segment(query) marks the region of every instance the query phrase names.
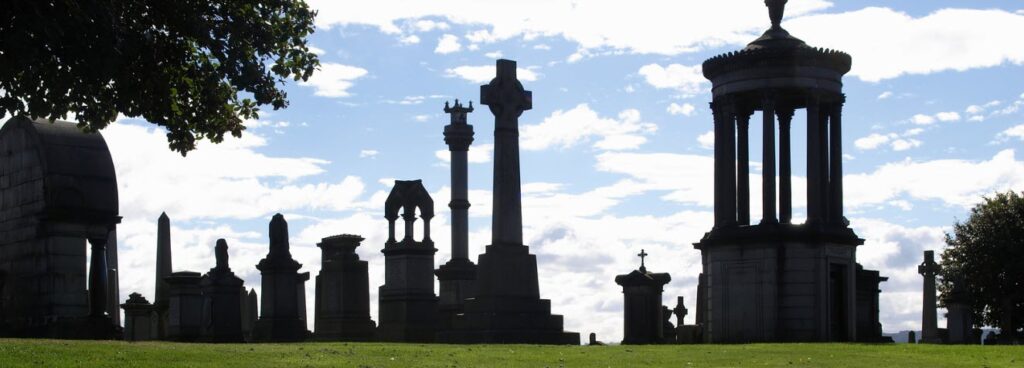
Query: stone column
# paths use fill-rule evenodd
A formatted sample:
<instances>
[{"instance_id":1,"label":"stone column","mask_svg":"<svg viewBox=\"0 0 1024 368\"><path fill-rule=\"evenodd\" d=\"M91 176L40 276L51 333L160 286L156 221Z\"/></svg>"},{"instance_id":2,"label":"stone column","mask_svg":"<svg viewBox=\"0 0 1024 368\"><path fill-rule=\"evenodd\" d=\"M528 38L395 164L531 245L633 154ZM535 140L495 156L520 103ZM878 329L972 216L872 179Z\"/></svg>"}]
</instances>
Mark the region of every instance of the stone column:
<instances>
[{"instance_id":1,"label":"stone column","mask_svg":"<svg viewBox=\"0 0 1024 368\"><path fill-rule=\"evenodd\" d=\"M830 122L829 126L830 130L830 173L829 202L830 219L832 223L839 225L845 226L845 220L843 216L843 189L842 166L842 153L841 122L843 102L842 97L831 105L829 110Z\"/></svg>"},{"instance_id":2,"label":"stone column","mask_svg":"<svg viewBox=\"0 0 1024 368\"><path fill-rule=\"evenodd\" d=\"M922 326L921 343L941 343L941 339L938 333L937 322L937 315L936 292L935 277L941 269L939 265L934 262L934 251L924 251L924 262L917 267L920 275L924 276L923 285Z\"/></svg>"},{"instance_id":3,"label":"stone column","mask_svg":"<svg viewBox=\"0 0 1024 368\"><path fill-rule=\"evenodd\" d=\"M497 60L497 74L490 84L481 86L481 104L488 106L495 118L492 236L492 245L505 246L523 245L522 236L521 183L520 175L518 119L522 112L532 109L532 92L524 90L516 75L516 64L513 60Z\"/></svg>"},{"instance_id":4,"label":"stone column","mask_svg":"<svg viewBox=\"0 0 1024 368\"><path fill-rule=\"evenodd\" d=\"M172 273L172 255L170 225L169 218L166 213L162 213L158 220L157 249L156 255L155 296L153 305L156 316L156 338L161 339L165 337L167 333L167 312L169 296L169 286L166 280Z\"/></svg>"},{"instance_id":5,"label":"stone column","mask_svg":"<svg viewBox=\"0 0 1024 368\"><path fill-rule=\"evenodd\" d=\"M90 238L89 241L91 245L91 259L89 277L90 317L105 317L107 314L107 260L105 249L107 239L103 238Z\"/></svg>"},{"instance_id":6,"label":"stone column","mask_svg":"<svg viewBox=\"0 0 1024 368\"><path fill-rule=\"evenodd\" d=\"M450 107L446 101L444 112L450 114L450 124L444 127L445 143L448 145L451 157L451 199L449 206L452 212L451 234L452 244L451 259L468 259L468 210L470 206L468 199L468 162L467 158L468 150L473 141L474 132L472 125L467 124L467 114L473 111L472 103L471 101L468 108L462 106L456 99L454 107Z\"/></svg>"},{"instance_id":7,"label":"stone column","mask_svg":"<svg viewBox=\"0 0 1024 368\"><path fill-rule=\"evenodd\" d=\"M403 218L405 225L405 232L403 241L414 241L414 223L416 219L415 209L407 207L401 217Z\"/></svg>"},{"instance_id":8,"label":"stone column","mask_svg":"<svg viewBox=\"0 0 1024 368\"><path fill-rule=\"evenodd\" d=\"M812 93L807 97L807 216L807 224L814 224L819 223L822 219L822 211L821 194L822 184L821 159L820 154L822 142L820 140L820 133L821 127L820 118L819 97Z\"/></svg>"},{"instance_id":9,"label":"stone column","mask_svg":"<svg viewBox=\"0 0 1024 368\"><path fill-rule=\"evenodd\" d=\"M768 93L763 98L762 106L763 112L763 141L762 196L763 204L761 224L773 224L778 223L776 215L775 153L775 94Z\"/></svg>"},{"instance_id":10,"label":"stone column","mask_svg":"<svg viewBox=\"0 0 1024 368\"><path fill-rule=\"evenodd\" d=\"M749 126L749 122L752 112L748 113L746 110L740 111L738 105L733 107L738 113L736 117L737 129L737 200L737 220L739 225L750 225L750 200L749 177L749 140L748 136Z\"/></svg>"},{"instance_id":11,"label":"stone column","mask_svg":"<svg viewBox=\"0 0 1024 368\"><path fill-rule=\"evenodd\" d=\"M818 128L819 152L818 154L820 167L819 172L819 191L821 210L819 219L824 223L829 223L831 218L830 211L830 169L831 163L829 157L830 148L829 135L829 122L831 102L819 102L819 130Z\"/></svg>"},{"instance_id":12,"label":"stone column","mask_svg":"<svg viewBox=\"0 0 1024 368\"><path fill-rule=\"evenodd\" d=\"M724 138L721 142L716 139L716 145L722 143L724 151L724 163L727 174L722 188L725 192L722 197L729 214L725 221L728 226L735 226L737 222L737 194L736 177L734 173L736 172L736 129L735 120L737 116L737 110L735 105L729 104L727 110L725 127L724 132Z\"/></svg>"},{"instance_id":13,"label":"stone column","mask_svg":"<svg viewBox=\"0 0 1024 368\"><path fill-rule=\"evenodd\" d=\"M791 123L794 113L794 109L790 108L785 108L776 110L779 120L779 220L783 223L791 223L792 215L792 186L791 182L792 178L791 163Z\"/></svg>"},{"instance_id":14,"label":"stone column","mask_svg":"<svg viewBox=\"0 0 1024 368\"><path fill-rule=\"evenodd\" d=\"M731 172L725 165L724 143L722 143L725 139L724 125L726 124L726 112L720 97L709 104L713 113L714 153L713 173L714 195L714 227L716 228L723 225L727 222L728 212L726 208L724 199L725 191L722 187L725 185L727 173Z\"/></svg>"}]
</instances>

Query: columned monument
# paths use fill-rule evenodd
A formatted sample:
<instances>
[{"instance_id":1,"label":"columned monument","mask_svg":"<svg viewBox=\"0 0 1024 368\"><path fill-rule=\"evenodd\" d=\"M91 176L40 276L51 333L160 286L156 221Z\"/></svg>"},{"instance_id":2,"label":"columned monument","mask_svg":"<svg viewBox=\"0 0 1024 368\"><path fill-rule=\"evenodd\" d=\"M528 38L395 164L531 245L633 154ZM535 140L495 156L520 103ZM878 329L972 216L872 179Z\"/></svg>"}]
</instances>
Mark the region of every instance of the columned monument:
<instances>
[{"instance_id":1,"label":"columned monument","mask_svg":"<svg viewBox=\"0 0 1024 368\"><path fill-rule=\"evenodd\" d=\"M694 246L702 252L703 273L698 294L698 323L703 324L703 339L708 342L819 341L853 341L856 337L856 247L864 242L849 227L843 213L842 143L841 124L843 103L842 76L850 70L852 57L842 52L811 47L791 35L781 27L786 0L766 0L772 27L742 50L714 57L703 63L703 75L712 82L715 145L714 154L714 227ZM806 112L807 142L807 220L802 224L793 224L791 126L798 109ZM748 135L753 115L759 112L762 132L762 218L755 223L750 217L750 197Z\"/></svg>"},{"instance_id":2,"label":"columned monument","mask_svg":"<svg viewBox=\"0 0 1024 368\"><path fill-rule=\"evenodd\" d=\"M940 265L934 261L934 251L924 251L924 261L918 266L918 271L923 277L922 316L922 330L920 343L942 343L937 324L937 307L936 284L936 277L941 269Z\"/></svg>"},{"instance_id":3,"label":"columned monument","mask_svg":"<svg viewBox=\"0 0 1024 368\"><path fill-rule=\"evenodd\" d=\"M468 199L468 183L467 152L473 140L474 133L472 125L467 124L467 114L473 111L472 102L466 108L457 99L452 107L445 103L444 112L450 114L450 124L444 127L445 142L448 146L451 156L451 200L449 204L451 211L451 260L434 271L440 285L438 312L442 329L449 329L453 317L461 311L464 300L473 296L476 277L476 266L468 257L468 210L470 206Z\"/></svg>"},{"instance_id":4,"label":"columned monument","mask_svg":"<svg viewBox=\"0 0 1024 368\"><path fill-rule=\"evenodd\" d=\"M495 118L492 241L478 260L475 298L466 300L463 313L453 320L453 331L439 333L439 341L457 343L512 343L579 344L579 333L563 332L563 317L551 314L549 300L540 299L536 258L523 243L520 168L519 162L518 119L522 112L532 108L532 93L525 90L517 79L515 61L501 59L497 61L497 76L487 85L481 86L480 103L488 106Z\"/></svg>"},{"instance_id":5,"label":"columned monument","mask_svg":"<svg viewBox=\"0 0 1024 368\"><path fill-rule=\"evenodd\" d=\"M666 331L664 322L671 314L666 315L662 303L662 294L664 286L672 280L668 273L656 273L648 272L644 263L644 259L648 254L642 249L638 256L642 258L640 268L627 274L615 276L615 282L623 288L624 299L623 308L623 337L622 344L654 344L663 343L668 332L673 338L676 331Z\"/></svg>"}]
</instances>

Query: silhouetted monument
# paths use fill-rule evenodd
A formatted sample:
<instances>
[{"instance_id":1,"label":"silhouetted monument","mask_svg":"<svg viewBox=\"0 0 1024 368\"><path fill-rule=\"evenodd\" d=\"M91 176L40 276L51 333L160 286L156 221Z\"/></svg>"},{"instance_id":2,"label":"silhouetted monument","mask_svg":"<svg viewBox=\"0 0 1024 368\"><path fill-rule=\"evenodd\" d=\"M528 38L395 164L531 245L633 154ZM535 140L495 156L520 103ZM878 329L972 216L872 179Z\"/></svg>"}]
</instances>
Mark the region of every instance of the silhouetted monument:
<instances>
[{"instance_id":1,"label":"silhouetted monument","mask_svg":"<svg viewBox=\"0 0 1024 368\"><path fill-rule=\"evenodd\" d=\"M879 306L880 283L888 280L888 277L881 277L879 271L865 270L859 263L856 268L856 308L857 322L856 333L858 342L893 342L891 337L883 336L882 328L879 318Z\"/></svg>"},{"instance_id":2,"label":"silhouetted monument","mask_svg":"<svg viewBox=\"0 0 1024 368\"><path fill-rule=\"evenodd\" d=\"M980 344L980 336L975 338L973 318L969 294L965 287L963 278L956 278L952 280L952 289L944 299L947 312L947 324L948 338L946 342L950 344Z\"/></svg>"},{"instance_id":3,"label":"silhouetted monument","mask_svg":"<svg viewBox=\"0 0 1024 368\"><path fill-rule=\"evenodd\" d=\"M934 261L934 251L924 251L924 262L918 266L918 271L923 277L922 316L922 330L920 342L924 343L940 343L942 342L937 325L937 306L935 277L942 268Z\"/></svg>"},{"instance_id":4,"label":"silhouetted monument","mask_svg":"<svg viewBox=\"0 0 1024 368\"><path fill-rule=\"evenodd\" d=\"M385 282L379 289L379 326L377 330L377 339L381 341L422 342L434 342L438 318L437 308L438 299L434 293L433 273L435 248L430 237L430 220L434 217L433 201L420 180L408 181L396 180L385 204L385 216L389 225L389 236L382 252L385 257ZM401 217L404 222L404 238L400 241L396 240L395 222L399 217L399 210L402 210ZM414 237L414 224L417 218L417 209L423 224L422 241L416 241Z\"/></svg>"},{"instance_id":5,"label":"silhouetted monument","mask_svg":"<svg viewBox=\"0 0 1024 368\"><path fill-rule=\"evenodd\" d=\"M444 112L450 114L450 124L445 126L444 131L445 143L448 145L451 157L451 200L449 204L451 211L451 259L435 271L440 286L438 306L440 329L447 330L451 328L452 321L456 314L461 313L464 300L474 296L476 275L476 266L468 257L468 210L470 206L468 199L468 177L467 152L473 140L474 131L472 125L467 124L467 114L473 111L472 102L466 108L456 100L453 107L445 103Z\"/></svg>"},{"instance_id":6,"label":"silhouetted monument","mask_svg":"<svg viewBox=\"0 0 1024 368\"><path fill-rule=\"evenodd\" d=\"M201 274L197 272L187 271L181 271L173 273L165 279L168 285L168 303L167 334L163 339L167 340L188 342L198 340L202 332L203 312L204 301L200 284Z\"/></svg>"},{"instance_id":7,"label":"silhouetted monument","mask_svg":"<svg viewBox=\"0 0 1024 368\"><path fill-rule=\"evenodd\" d=\"M0 157L0 245L0 274L4 274L0 290L0 335L24 337L82 338L109 339L119 337L118 318L112 318L118 311L116 238L113 234L121 218L118 214L118 196L115 171L108 148L101 134L83 132L74 123L41 119L34 121L18 115L8 120L0 131L0 145L5 152ZM87 251L91 253L87 279L86 267Z\"/></svg>"},{"instance_id":8,"label":"silhouetted monument","mask_svg":"<svg viewBox=\"0 0 1024 368\"><path fill-rule=\"evenodd\" d=\"M652 273L647 271L643 260L648 254L642 250L638 255L642 258L640 268L624 275L615 276L615 282L623 287L624 301L624 333L622 344L655 344L664 342L665 336L665 322L669 316L664 316L668 308L663 308L661 302L664 285L671 281L669 273Z\"/></svg>"},{"instance_id":9,"label":"silhouetted monument","mask_svg":"<svg viewBox=\"0 0 1024 368\"><path fill-rule=\"evenodd\" d=\"M597 340L596 333L590 333L589 336L589 340L588 345L593 346L600 346L605 345L605 344Z\"/></svg>"},{"instance_id":10,"label":"silhouetted monument","mask_svg":"<svg viewBox=\"0 0 1024 368\"><path fill-rule=\"evenodd\" d=\"M216 266L203 276L200 282L201 291L204 299L201 339L208 342L243 342L242 320L243 294L245 290L243 286L243 280L239 278L232 272L228 263L228 246L226 240L218 238L215 249Z\"/></svg>"},{"instance_id":11,"label":"silhouetted monument","mask_svg":"<svg viewBox=\"0 0 1024 368\"><path fill-rule=\"evenodd\" d=\"M915 344L918 342L915 331L909 331L908 334L908 338L907 343L911 344Z\"/></svg>"},{"instance_id":12,"label":"silhouetted monument","mask_svg":"<svg viewBox=\"0 0 1024 368\"><path fill-rule=\"evenodd\" d=\"M703 276L697 315L706 342L817 341L853 341L856 337L855 269L856 247L864 242L849 227L843 213L841 125L843 103L842 76L851 69L851 57L843 52L809 47L780 27L786 0L767 0L772 27L745 48L709 59L703 63L703 75L712 82L715 145L714 188L714 227L694 246L702 252ZM799 225L792 223L792 179L790 129L795 110L806 110L807 142L807 222ZM750 220L748 131L751 116L760 110L762 121L762 219L756 224ZM776 152L778 156L778 208L776 204ZM777 153L776 149L776 116L779 122Z\"/></svg>"},{"instance_id":13,"label":"silhouetted monument","mask_svg":"<svg viewBox=\"0 0 1024 368\"><path fill-rule=\"evenodd\" d=\"M323 238L317 246L322 249L322 265L320 273L316 276L315 303L315 336L318 340L341 341L369 341L374 338L375 324L370 317L368 266L367 262L359 259L356 249L364 239L357 235L346 234Z\"/></svg>"},{"instance_id":14,"label":"silhouetted monument","mask_svg":"<svg viewBox=\"0 0 1024 368\"><path fill-rule=\"evenodd\" d=\"M466 301L462 314L453 320L453 330L440 333L439 338L442 342L463 343L507 343L580 344L579 333L563 332L563 317L551 314L549 300L540 299L536 258L523 243L518 131L518 118L524 111L532 108L532 93L525 90L516 77L516 65L514 61L501 59L496 62L496 77L487 85L481 86L480 103L488 106L495 118L492 242L478 259L475 297Z\"/></svg>"},{"instance_id":15,"label":"silhouetted monument","mask_svg":"<svg viewBox=\"0 0 1024 368\"><path fill-rule=\"evenodd\" d=\"M153 328L155 325L153 305L139 293L131 293L128 300L121 306L125 314L125 324L123 334L124 340L129 341L140 341L151 340L155 338L155 332Z\"/></svg>"},{"instance_id":16,"label":"silhouetted monument","mask_svg":"<svg viewBox=\"0 0 1024 368\"><path fill-rule=\"evenodd\" d=\"M700 327L697 325L685 325L685 318L688 314L688 310L685 306L684 301L684 297L680 296L677 299L677 305L672 311L676 317L676 343L683 344L692 344L700 342Z\"/></svg>"},{"instance_id":17,"label":"silhouetted monument","mask_svg":"<svg viewBox=\"0 0 1024 368\"><path fill-rule=\"evenodd\" d=\"M290 253L287 223L282 214L275 214L272 219L269 228L270 245L268 255L257 264L256 268L261 271L262 283L262 307L259 319L256 321L252 334L252 340L260 342L284 342L304 340L309 333L304 319L305 311L299 309L305 305L299 302L303 297L303 278L297 271L303 266L293 259ZM304 279L308 279L307 272Z\"/></svg>"},{"instance_id":18,"label":"silhouetted monument","mask_svg":"<svg viewBox=\"0 0 1024 368\"><path fill-rule=\"evenodd\" d=\"M247 340L248 341L252 341L252 332L254 329L259 316L259 300L258 295L254 288L249 290L246 300L247 307L246 309L248 312L245 319L243 321L243 332Z\"/></svg>"},{"instance_id":19,"label":"silhouetted monument","mask_svg":"<svg viewBox=\"0 0 1024 368\"><path fill-rule=\"evenodd\" d=\"M170 219L164 211L158 219L157 248L156 259L155 296L153 304L155 316L156 328L154 332L158 340L166 337L168 300L168 285L166 279L173 272L172 265L172 255L170 225Z\"/></svg>"}]
</instances>

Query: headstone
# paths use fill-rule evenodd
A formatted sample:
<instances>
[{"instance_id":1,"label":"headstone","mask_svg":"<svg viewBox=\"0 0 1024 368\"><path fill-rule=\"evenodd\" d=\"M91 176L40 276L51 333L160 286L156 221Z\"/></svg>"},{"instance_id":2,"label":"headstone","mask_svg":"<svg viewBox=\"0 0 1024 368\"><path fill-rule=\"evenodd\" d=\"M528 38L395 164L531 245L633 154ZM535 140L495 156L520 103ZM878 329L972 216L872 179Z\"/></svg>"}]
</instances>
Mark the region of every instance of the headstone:
<instances>
[{"instance_id":1,"label":"headstone","mask_svg":"<svg viewBox=\"0 0 1024 368\"><path fill-rule=\"evenodd\" d=\"M588 345L593 346L600 346L605 345L605 344L597 340L596 333L590 333L589 336L589 341Z\"/></svg>"},{"instance_id":2,"label":"headstone","mask_svg":"<svg viewBox=\"0 0 1024 368\"><path fill-rule=\"evenodd\" d=\"M888 280L888 277L881 277L879 271L870 270L866 270L859 264L857 264L856 271L856 285L857 341L866 343L893 342L890 337L883 336L882 327L878 318L880 306L879 301L880 287L880 283Z\"/></svg>"},{"instance_id":3,"label":"headstone","mask_svg":"<svg viewBox=\"0 0 1024 368\"><path fill-rule=\"evenodd\" d=\"M661 314L663 319L662 323L663 327L663 335L662 342L668 344L672 344L676 342L676 330L675 326L671 323L670 319L672 315L672 311L666 306L662 306L662 312Z\"/></svg>"},{"instance_id":4,"label":"headstone","mask_svg":"<svg viewBox=\"0 0 1024 368\"><path fill-rule=\"evenodd\" d=\"M385 217L389 223L389 237L382 251L385 258L385 282L379 289L379 326L377 330L377 339L381 341L408 342L434 342L438 320L437 307L437 298L434 293L433 257L436 250L430 236L430 220L433 216L433 201L419 179L414 181L396 181L385 203ZM404 238L399 242L395 236L395 222L399 217L399 209L402 209L401 217L404 222ZM417 219L416 211L423 223L422 241L416 241L414 237L414 223Z\"/></svg>"},{"instance_id":5,"label":"headstone","mask_svg":"<svg viewBox=\"0 0 1024 368\"><path fill-rule=\"evenodd\" d=\"M195 341L201 336L203 317L203 306L204 302L200 285L201 274L197 272L185 271L173 272L166 280L168 285L168 312L166 340L177 341Z\"/></svg>"},{"instance_id":6,"label":"headstone","mask_svg":"<svg viewBox=\"0 0 1024 368\"><path fill-rule=\"evenodd\" d=\"M916 336L916 332L912 330L908 332L908 336L907 343L912 344L916 344L918 341Z\"/></svg>"},{"instance_id":7,"label":"headstone","mask_svg":"<svg viewBox=\"0 0 1024 368\"><path fill-rule=\"evenodd\" d=\"M0 158L0 272L6 274L0 293L3 314L0 319L9 335L28 337L99 339L119 338L116 288L117 283L116 242L110 239L120 221L116 175L108 146L100 133L86 133L70 122L39 119L34 121L17 115L0 127L0 146L4 151Z\"/></svg>"},{"instance_id":8,"label":"headstone","mask_svg":"<svg viewBox=\"0 0 1024 368\"><path fill-rule=\"evenodd\" d=\"M154 339L154 331L152 330L154 313L153 305L139 293L131 293L125 303L120 305L125 314L125 324L123 334L124 340L129 341L142 341Z\"/></svg>"},{"instance_id":9,"label":"headstone","mask_svg":"<svg viewBox=\"0 0 1024 368\"><path fill-rule=\"evenodd\" d=\"M201 278L200 285L204 300L202 333L201 340L209 342L244 342L242 327L242 310L243 300L241 296L244 292L243 280L239 278L231 271L228 261L228 246L226 240L218 238L215 249L216 266Z\"/></svg>"},{"instance_id":10,"label":"headstone","mask_svg":"<svg viewBox=\"0 0 1024 368\"><path fill-rule=\"evenodd\" d=\"M478 259L476 289L475 296L464 303L463 312L453 320L451 331L440 332L439 337L442 342L457 343L501 343L580 344L579 333L564 332L562 316L551 314L550 301L540 299L536 258L523 243L520 169L518 133L518 119L522 112L532 108L532 93L525 90L516 77L516 62L509 60L497 60L496 77L487 85L481 86L481 104L488 106L495 118L493 201L492 210L492 242Z\"/></svg>"},{"instance_id":11,"label":"headstone","mask_svg":"<svg viewBox=\"0 0 1024 368\"><path fill-rule=\"evenodd\" d=\"M167 313L169 296L168 285L166 279L172 272L172 253L171 242L170 221L165 211L158 219L157 247L156 258L156 268L154 308L157 328L155 332L159 339L166 337L167 331Z\"/></svg>"},{"instance_id":12,"label":"headstone","mask_svg":"<svg viewBox=\"0 0 1024 368\"><path fill-rule=\"evenodd\" d=\"M291 342L304 340L308 334L303 316L305 312L299 310L300 306L299 300L305 292L299 290L304 283L298 272L302 265L295 261L290 254L287 223L282 214L275 214L269 225L270 243L268 255L256 265L257 269L261 271L262 285L262 298L260 316L256 322L252 334L252 340L259 342Z\"/></svg>"},{"instance_id":13,"label":"headstone","mask_svg":"<svg viewBox=\"0 0 1024 368\"><path fill-rule=\"evenodd\" d=\"M665 317L663 315L667 309L662 307L661 300L664 285L671 281L669 273L652 273L647 271L643 260L648 254L642 250L639 255L642 261L640 268L624 275L617 275L614 282L623 287L624 301L624 335L622 344L655 344L663 342L665 337L664 328Z\"/></svg>"},{"instance_id":14,"label":"headstone","mask_svg":"<svg viewBox=\"0 0 1024 368\"><path fill-rule=\"evenodd\" d=\"M921 343L942 343L937 326L937 313L936 290L935 278L941 268L934 260L934 251L924 251L924 262L918 267L918 271L923 277L923 294L922 317L922 326Z\"/></svg>"},{"instance_id":15,"label":"headstone","mask_svg":"<svg viewBox=\"0 0 1024 368\"><path fill-rule=\"evenodd\" d=\"M361 260L355 250L365 238L356 235L346 234L323 238L317 246L322 250L322 267L316 279L315 337L319 340L334 341L370 341L374 339L375 324L370 315L368 268L367 261Z\"/></svg>"},{"instance_id":16,"label":"headstone","mask_svg":"<svg viewBox=\"0 0 1024 368\"><path fill-rule=\"evenodd\" d=\"M256 291L253 287L249 292L246 300L247 304L247 310L249 311L246 335L247 341L252 341L252 332L255 328L256 323L259 317L259 299Z\"/></svg>"},{"instance_id":17,"label":"headstone","mask_svg":"<svg viewBox=\"0 0 1024 368\"><path fill-rule=\"evenodd\" d=\"M962 278L957 278L952 281L952 289L949 294L945 299L945 304L947 311L947 328L948 338L947 342L951 344L977 344L979 340L974 338L973 324L973 315L970 304L970 297L965 287L965 280Z\"/></svg>"},{"instance_id":18,"label":"headstone","mask_svg":"<svg viewBox=\"0 0 1024 368\"><path fill-rule=\"evenodd\" d=\"M468 259L468 210L470 206L468 199L468 149L473 140L473 126L467 123L467 114L473 111L472 102L466 108L456 100L453 106L445 103L444 112L450 114L450 123L444 127L444 136L451 155L451 200L449 204L452 213L451 228L451 259L435 271L439 285L439 302L438 306L440 330L450 330L455 316L462 312L464 300L473 297L475 291L476 265Z\"/></svg>"}]
</instances>

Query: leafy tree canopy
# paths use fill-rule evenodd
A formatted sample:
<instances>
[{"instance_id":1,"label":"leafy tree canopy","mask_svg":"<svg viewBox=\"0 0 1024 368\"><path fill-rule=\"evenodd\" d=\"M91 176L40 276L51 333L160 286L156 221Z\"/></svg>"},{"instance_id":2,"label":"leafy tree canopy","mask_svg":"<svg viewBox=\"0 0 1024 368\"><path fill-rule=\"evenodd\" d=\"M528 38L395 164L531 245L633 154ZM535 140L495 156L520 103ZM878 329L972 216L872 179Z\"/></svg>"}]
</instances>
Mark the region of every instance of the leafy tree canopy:
<instances>
[{"instance_id":1,"label":"leafy tree canopy","mask_svg":"<svg viewBox=\"0 0 1024 368\"><path fill-rule=\"evenodd\" d=\"M968 220L954 224L952 234L946 234L947 248L943 251L940 290L947 296L958 279L963 283L962 290L970 299L976 323L1016 330L1024 327L1024 196L1012 191L999 193L973 208ZM1011 321L1004 320L1007 311L1013 312ZM1004 325L1007 321L1014 326Z\"/></svg>"},{"instance_id":2,"label":"leafy tree canopy","mask_svg":"<svg viewBox=\"0 0 1024 368\"><path fill-rule=\"evenodd\" d=\"M242 120L258 117L259 106L270 105L276 110L288 106L287 95L277 87L288 79L307 80L320 62L307 46L306 37L314 31L314 13L300 0L6 0L0 8L0 117L19 114L52 120L73 116L80 126L90 131L102 129L121 115L139 117L166 128L170 148L183 154L194 149L197 140L205 138L215 142L222 142L225 132L239 137L244 129Z\"/></svg>"}]
</instances>

